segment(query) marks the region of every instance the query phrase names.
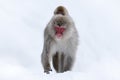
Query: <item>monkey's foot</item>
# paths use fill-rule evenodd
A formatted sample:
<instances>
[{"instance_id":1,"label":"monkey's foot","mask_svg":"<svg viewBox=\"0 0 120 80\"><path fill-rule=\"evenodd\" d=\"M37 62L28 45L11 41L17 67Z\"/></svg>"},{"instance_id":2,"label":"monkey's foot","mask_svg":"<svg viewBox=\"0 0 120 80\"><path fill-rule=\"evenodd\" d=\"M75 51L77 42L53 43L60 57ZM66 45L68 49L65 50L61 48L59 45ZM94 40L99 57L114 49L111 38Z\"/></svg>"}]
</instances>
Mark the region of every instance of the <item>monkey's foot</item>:
<instances>
[{"instance_id":1,"label":"monkey's foot","mask_svg":"<svg viewBox=\"0 0 120 80\"><path fill-rule=\"evenodd\" d=\"M49 72L53 70L51 68L47 70L44 70L44 73L49 74L51 73Z\"/></svg>"}]
</instances>

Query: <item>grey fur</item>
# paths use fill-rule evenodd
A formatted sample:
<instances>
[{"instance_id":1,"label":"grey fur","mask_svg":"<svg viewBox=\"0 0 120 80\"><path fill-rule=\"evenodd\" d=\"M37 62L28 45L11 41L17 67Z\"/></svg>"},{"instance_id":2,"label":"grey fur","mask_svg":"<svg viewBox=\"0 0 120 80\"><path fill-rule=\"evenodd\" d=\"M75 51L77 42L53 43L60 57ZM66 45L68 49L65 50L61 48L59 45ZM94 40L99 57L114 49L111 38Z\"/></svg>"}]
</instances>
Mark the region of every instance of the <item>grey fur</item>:
<instances>
[{"instance_id":1,"label":"grey fur","mask_svg":"<svg viewBox=\"0 0 120 80\"><path fill-rule=\"evenodd\" d=\"M59 14L55 14L59 8L59 7L55 9L54 14L54 15L46 27L44 31L44 44L43 51L41 56L41 60L44 70L45 73L50 73L48 72L52 70L51 69L50 62L55 54L58 53L61 55L61 52L64 56L64 60L62 64L58 63L60 65L59 70L54 69L57 71L55 72L62 72L66 71L71 70L74 62L77 48L78 44L78 33L76 29L75 25L72 19L68 13L68 11L63 6L59 6L62 7L64 12L66 12L66 14L65 15ZM63 32L63 36L62 39L60 39L56 38L55 33L54 27L53 26L57 25L57 19L59 22L59 19L64 21L60 22L61 26L63 24L66 29L64 33ZM61 61L60 59L62 59L63 58L60 58L59 57L59 61ZM55 67L54 63L53 66ZM58 56L60 57L59 54Z\"/></svg>"}]
</instances>

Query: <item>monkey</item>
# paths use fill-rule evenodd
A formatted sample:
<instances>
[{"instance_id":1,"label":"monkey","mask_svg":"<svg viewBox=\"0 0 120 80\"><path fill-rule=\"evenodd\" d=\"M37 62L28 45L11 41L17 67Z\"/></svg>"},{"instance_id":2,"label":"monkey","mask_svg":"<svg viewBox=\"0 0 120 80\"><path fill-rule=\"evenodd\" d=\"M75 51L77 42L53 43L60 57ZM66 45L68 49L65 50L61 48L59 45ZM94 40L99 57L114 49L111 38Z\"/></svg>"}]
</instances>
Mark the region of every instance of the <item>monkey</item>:
<instances>
[{"instance_id":1,"label":"monkey","mask_svg":"<svg viewBox=\"0 0 120 80\"><path fill-rule=\"evenodd\" d=\"M49 74L51 70L52 71L51 67L50 62L52 62L54 68L57 73L62 73L67 71L71 71L74 63L77 49L78 45L78 38L79 36L73 20L69 14L67 10L64 6L58 6L55 10L52 18L47 25L44 31L44 39L43 50L41 56L41 62L44 69L44 72L48 74Z\"/></svg>"}]
</instances>

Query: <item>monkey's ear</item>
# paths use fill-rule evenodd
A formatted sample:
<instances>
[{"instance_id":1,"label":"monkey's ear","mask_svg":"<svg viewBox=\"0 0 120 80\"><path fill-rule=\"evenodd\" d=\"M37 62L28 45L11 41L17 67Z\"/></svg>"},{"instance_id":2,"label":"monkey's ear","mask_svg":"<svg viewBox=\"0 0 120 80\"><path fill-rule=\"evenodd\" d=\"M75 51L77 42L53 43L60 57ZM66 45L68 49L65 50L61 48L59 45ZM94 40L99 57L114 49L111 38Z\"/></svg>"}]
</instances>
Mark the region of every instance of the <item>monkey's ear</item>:
<instances>
[{"instance_id":1,"label":"monkey's ear","mask_svg":"<svg viewBox=\"0 0 120 80\"><path fill-rule=\"evenodd\" d=\"M64 15L68 15L68 12L66 8L62 6L59 6L55 9L54 14L55 15L59 14Z\"/></svg>"}]
</instances>

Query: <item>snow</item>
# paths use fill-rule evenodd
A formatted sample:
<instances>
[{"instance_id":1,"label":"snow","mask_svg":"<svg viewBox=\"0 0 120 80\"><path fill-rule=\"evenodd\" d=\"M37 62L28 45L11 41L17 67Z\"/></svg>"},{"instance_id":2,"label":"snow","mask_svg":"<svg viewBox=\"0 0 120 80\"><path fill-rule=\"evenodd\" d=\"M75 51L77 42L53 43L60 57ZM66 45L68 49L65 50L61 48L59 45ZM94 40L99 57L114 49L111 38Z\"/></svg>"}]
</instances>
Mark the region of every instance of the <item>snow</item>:
<instances>
[{"instance_id":1,"label":"snow","mask_svg":"<svg viewBox=\"0 0 120 80\"><path fill-rule=\"evenodd\" d=\"M19 0L0 0L0 80L120 80L120 14L120 1L118 0L73 0ZM79 39L79 45L76 58L76 61L72 71L67 72L63 73L57 73L53 70L49 75L43 73L43 69L40 62L40 56L42 51L43 45L43 31L46 25L51 18L53 14L54 9L60 5L62 5L66 7L74 20L79 33L80 38Z\"/></svg>"}]
</instances>

